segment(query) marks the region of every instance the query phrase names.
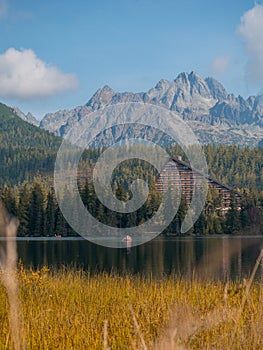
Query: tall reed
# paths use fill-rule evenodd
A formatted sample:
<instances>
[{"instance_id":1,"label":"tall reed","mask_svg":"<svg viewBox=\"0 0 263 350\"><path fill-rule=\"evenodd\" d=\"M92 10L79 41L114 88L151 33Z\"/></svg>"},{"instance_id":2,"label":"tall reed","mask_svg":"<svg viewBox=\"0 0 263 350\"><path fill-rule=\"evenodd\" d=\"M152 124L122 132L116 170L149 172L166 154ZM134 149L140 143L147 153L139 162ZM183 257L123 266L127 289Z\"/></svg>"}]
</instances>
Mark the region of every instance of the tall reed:
<instances>
[{"instance_id":1,"label":"tall reed","mask_svg":"<svg viewBox=\"0 0 263 350\"><path fill-rule=\"evenodd\" d=\"M18 287L17 270L16 272L17 264L16 237L18 225L18 220L9 216L1 201L0 204L0 235L1 239L0 246L0 274L2 283L5 288L7 294L9 307L9 334L11 341L11 345L14 350L19 350L24 348L21 333L21 317L18 293ZM8 337L7 343L8 345L9 338Z\"/></svg>"}]
</instances>

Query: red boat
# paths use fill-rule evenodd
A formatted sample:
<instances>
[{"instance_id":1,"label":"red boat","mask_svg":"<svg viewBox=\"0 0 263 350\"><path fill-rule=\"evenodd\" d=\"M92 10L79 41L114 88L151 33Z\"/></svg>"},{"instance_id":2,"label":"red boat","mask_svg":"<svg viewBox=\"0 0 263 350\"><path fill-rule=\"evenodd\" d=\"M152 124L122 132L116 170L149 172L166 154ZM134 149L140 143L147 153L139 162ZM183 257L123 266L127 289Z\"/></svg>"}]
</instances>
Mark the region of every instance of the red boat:
<instances>
[{"instance_id":1,"label":"red boat","mask_svg":"<svg viewBox=\"0 0 263 350\"><path fill-rule=\"evenodd\" d=\"M132 237L128 235L126 235L122 240L123 242L127 242L131 243L132 241Z\"/></svg>"}]
</instances>

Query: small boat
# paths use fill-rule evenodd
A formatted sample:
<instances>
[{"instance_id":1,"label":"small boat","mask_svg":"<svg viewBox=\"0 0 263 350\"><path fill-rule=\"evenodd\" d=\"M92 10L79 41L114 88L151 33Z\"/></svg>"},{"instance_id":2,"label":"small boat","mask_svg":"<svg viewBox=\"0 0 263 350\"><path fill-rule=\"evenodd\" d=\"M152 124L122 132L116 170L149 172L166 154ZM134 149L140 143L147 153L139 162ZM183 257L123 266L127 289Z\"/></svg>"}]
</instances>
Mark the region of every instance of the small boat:
<instances>
[{"instance_id":1,"label":"small boat","mask_svg":"<svg viewBox=\"0 0 263 350\"><path fill-rule=\"evenodd\" d=\"M55 235L55 238L62 238L62 236L60 235Z\"/></svg>"},{"instance_id":2,"label":"small boat","mask_svg":"<svg viewBox=\"0 0 263 350\"><path fill-rule=\"evenodd\" d=\"M122 239L122 243L123 242L131 243L132 241L132 237L128 235L127 235Z\"/></svg>"}]
</instances>

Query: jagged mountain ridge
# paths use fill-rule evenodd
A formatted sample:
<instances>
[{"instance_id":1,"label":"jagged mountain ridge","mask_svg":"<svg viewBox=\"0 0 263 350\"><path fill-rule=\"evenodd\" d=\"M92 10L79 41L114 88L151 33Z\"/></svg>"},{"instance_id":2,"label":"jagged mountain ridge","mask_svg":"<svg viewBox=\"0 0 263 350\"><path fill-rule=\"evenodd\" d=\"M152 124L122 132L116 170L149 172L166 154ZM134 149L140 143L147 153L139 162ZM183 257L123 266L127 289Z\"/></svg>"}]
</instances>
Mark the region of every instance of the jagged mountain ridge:
<instances>
[{"instance_id":1,"label":"jagged mountain ridge","mask_svg":"<svg viewBox=\"0 0 263 350\"><path fill-rule=\"evenodd\" d=\"M13 112L23 120L27 122L36 126L39 126L40 122L35 118L33 114L29 112L26 114L23 113L18 107L14 106L15 107L12 107Z\"/></svg>"},{"instance_id":2,"label":"jagged mountain ridge","mask_svg":"<svg viewBox=\"0 0 263 350\"><path fill-rule=\"evenodd\" d=\"M73 123L84 118L88 118L90 113L111 104L129 102L142 102L155 104L176 112L192 127L202 142L206 143L211 142L238 143L242 144L255 145L263 138L263 96L252 96L247 99L227 93L223 85L211 77L204 79L195 72L188 73L184 72L179 74L172 82L164 79L160 80L155 87L146 92L135 93L125 92L121 93L113 90L107 85L97 91L84 106L80 106L70 110L64 110L45 115L40 124L41 127L63 137L67 132Z\"/></svg>"}]
</instances>

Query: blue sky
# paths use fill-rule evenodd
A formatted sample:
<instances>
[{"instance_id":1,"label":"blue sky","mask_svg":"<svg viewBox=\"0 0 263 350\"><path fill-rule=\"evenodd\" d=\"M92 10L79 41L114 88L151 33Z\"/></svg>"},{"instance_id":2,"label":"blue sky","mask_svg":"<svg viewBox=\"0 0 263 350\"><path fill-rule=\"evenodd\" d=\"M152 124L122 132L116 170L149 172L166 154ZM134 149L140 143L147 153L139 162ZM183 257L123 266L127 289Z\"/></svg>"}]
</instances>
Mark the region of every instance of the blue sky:
<instances>
[{"instance_id":1,"label":"blue sky","mask_svg":"<svg viewBox=\"0 0 263 350\"><path fill-rule=\"evenodd\" d=\"M10 105L16 105L25 112L31 111L40 120L45 113L84 104L96 90L106 84L119 91L146 91L155 85L162 78L172 80L182 71L195 71L204 77L212 76L221 81L228 91L245 96L262 92L263 84L263 21L263 7L260 2L233 0L198 0L96 0L65 1L51 0L0 0L0 101Z\"/></svg>"}]
</instances>

